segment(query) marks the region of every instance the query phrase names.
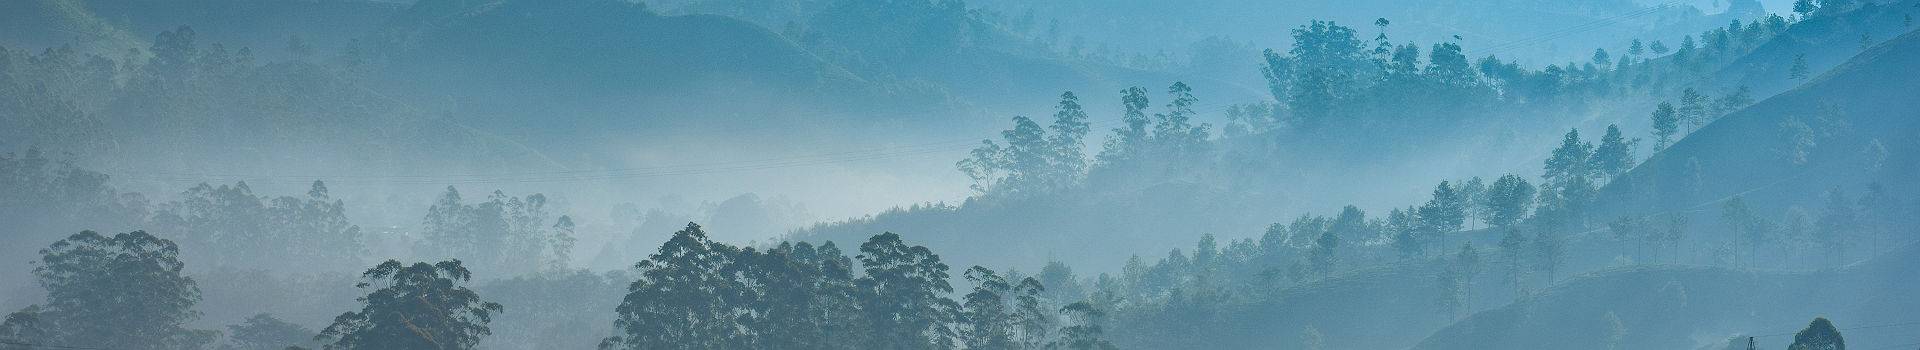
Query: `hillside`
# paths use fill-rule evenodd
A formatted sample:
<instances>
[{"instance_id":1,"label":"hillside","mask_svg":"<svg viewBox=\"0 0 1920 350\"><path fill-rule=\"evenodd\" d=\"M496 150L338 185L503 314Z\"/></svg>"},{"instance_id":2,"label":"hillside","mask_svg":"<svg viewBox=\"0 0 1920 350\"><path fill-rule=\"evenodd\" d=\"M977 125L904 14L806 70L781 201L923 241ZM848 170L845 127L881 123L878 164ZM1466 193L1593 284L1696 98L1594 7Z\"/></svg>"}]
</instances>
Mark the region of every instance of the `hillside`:
<instances>
[{"instance_id":1,"label":"hillside","mask_svg":"<svg viewBox=\"0 0 1920 350\"><path fill-rule=\"evenodd\" d=\"M21 0L0 2L0 44L15 48L33 48L36 52L40 48L73 45L77 51L94 54L124 54L124 48L141 46L137 36L115 26L105 19L89 10L86 3L80 0Z\"/></svg>"},{"instance_id":2,"label":"hillside","mask_svg":"<svg viewBox=\"0 0 1920 350\"><path fill-rule=\"evenodd\" d=\"M1721 91L1729 91L1740 86L1748 86L1756 96L1770 96L1793 88L1802 81L1789 78L1789 72L1795 59L1803 56L1810 73L1817 75L1839 65L1862 51L1863 36L1874 44L1896 37L1912 29L1903 24L1904 17L1920 13L1920 8L1899 2L1884 3L1864 2L1860 8L1849 11L1817 14L1795 24L1784 34L1778 36L1725 66L1700 84Z\"/></svg>"},{"instance_id":3,"label":"hillside","mask_svg":"<svg viewBox=\"0 0 1920 350\"><path fill-rule=\"evenodd\" d=\"M1920 189L1910 181L1918 170L1920 147L1913 136L1920 133L1920 93L1899 87L1920 83L1920 73L1907 67L1920 58L1920 35L1908 33L1873 47L1798 87L1732 113L1689 135L1664 152L1659 152L1602 191L1603 218L1623 214L1651 214L1674 210L1695 209L1734 194L1742 194L1768 212L1776 212L1791 204L1814 204L1827 189L1839 188L1857 193L1866 183L1882 182L1896 198L1912 198ZM1881 145L1868 152L1869 144Z\"/></svg>"},{"instance_id":4,"label":"hillside","mask_svg":"<svg viewBox=\"0 0 1920 350\"><path fill-rule=\"evenodd\" d=\"M1832 318L1845 333L1848 345L1865 348L1877 348L1910 342L1912 313L1920 304L1908 296L1920 293L1920 281L1903 277L1920 264L1920 245L1909 245L1899 250L1843 269L1808 272L1779 272L1665 265L1616 268L1584 274L1544 290L1533 298L1473 315L1433 334L1412 349L1421 350L1471 349L1690 349L1712 344L1735 335L1754 335L1763 348L1780 349L1792 342L1792 333L1814 317ZM1904 323L1909 326L1873 326ZM1855 331L1849 327L1874 327Z\"/></svg>"}]
</instances>

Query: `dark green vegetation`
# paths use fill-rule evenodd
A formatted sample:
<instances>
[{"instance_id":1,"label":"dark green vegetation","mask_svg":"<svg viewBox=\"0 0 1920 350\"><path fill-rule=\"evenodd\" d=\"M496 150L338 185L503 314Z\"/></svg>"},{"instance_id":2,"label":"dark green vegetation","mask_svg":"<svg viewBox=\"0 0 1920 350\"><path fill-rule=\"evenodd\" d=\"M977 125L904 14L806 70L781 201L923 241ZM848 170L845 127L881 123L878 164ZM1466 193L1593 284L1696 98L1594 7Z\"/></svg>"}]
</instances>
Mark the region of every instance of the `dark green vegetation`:
<instances>
[{"instance_id":1,"label":"dark green vegetation","mask_svg":"<svg viewBox=\"0 0 1920 350\"><path fill-rule=\"evenodd\" d=\"M1345 10L1406 17L1365 22L1266 19L1269 50L1216 38L1187 56L1104 53L1036 24L1051 16L1073 33L1133 22L1142 48L1191 39L1196 18L1286 3L1130 4L1061 14L1075 2L718 0L647 3L609 0L189 1L20 0L0 8L0 148L0 240L0 312L0 349L538 349L1212 349L1587 349L1746 348L1824 349L1910 347L1919 307L1920 210L1920 74L1920 35L1909 31L1918 4L1890 1L1809 0L1778 16L1736 0L1724 14L1622 2L1513 4L1362 1ZM621 191L785 181L886 205L884 186L784 170L820 157L745 164L729 156L792 157L808 149L983 134L982 128L1005 129L981 142L927 143L943 176L971 181L965 201L919 204L785 232L805 210L782 197L746 195L695 205L671 196L644 210ZM1528 20L1632 23L1633 34L1516 33ZM1515 53L1520 45L1578 34L1577 52ZM709 167L633 166L615 158L710 158ZM884 158L897 152L851 151L836 159ZM628 190L619 180L682 177ZM1499 45L1480 36L1534 35ZM1109 14L1151 10L1165 19ZM723 179L737 169L769 173Z\"/></svg>"}]
</instances>

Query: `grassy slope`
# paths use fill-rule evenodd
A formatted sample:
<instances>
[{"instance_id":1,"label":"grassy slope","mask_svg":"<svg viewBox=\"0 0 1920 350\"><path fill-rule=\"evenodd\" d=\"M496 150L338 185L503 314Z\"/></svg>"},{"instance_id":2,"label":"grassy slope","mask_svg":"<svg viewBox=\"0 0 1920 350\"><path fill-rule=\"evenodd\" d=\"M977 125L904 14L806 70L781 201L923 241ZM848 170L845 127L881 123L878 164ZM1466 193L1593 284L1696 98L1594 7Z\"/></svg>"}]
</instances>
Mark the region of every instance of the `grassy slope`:
<instances>
[{"instance_id":1,"label":"grassy slope","mask_svg":"<svg viewBox=\"0 0 1920 350\"><path fill-rule=\"evenodd\" d=\"M1625 267L1587 273L1553 287L1528 300L1481 312L1436 332L1413 349L1650 349L1693 348L1737 334L1758 335L1766 348L1782 348L1791 341L1790 333L1817 315L1832 318L1844 329L1912 321L1911 314L1920 304L1909 296L1920 293L1920 280L1909 278L1911 269L1920 265L1920 244L1911 246L1847 268L1814 272L1778 272L1667 265ZM1898 344L1900 328L1886 327L1848 333L1849 343L1862 346ZM1607 316L1610 312L1619 319L1618 328Z\"/></svg>"},{"instance_id":2,"label":"grassy slope","mask_svg":"<svg viewBox=\"0 0 1920 350\"><path fill-rule=\"evenodd\" d=\"M1883 181L1897 198L1912 198L1920 184L1911 181L1920 144L1915 142L1920 129L1920 94L1904 87L1920 82L1920 72L1910 68L1911 62L1920 61L1920 35L1909 33L1870 49L1801 86L1732 113L1686 137L1667 150L1653 156L1603 191L1601 217L1612 217L1621 214L1650 214L1667 211L1717 209L1714 202L1734 194L1743 194L1765 212L1777 212L1789 204L1814 204L1824 190L1840 187L1856 195L1866 182ZM1781 124L1793 116L1819 130L1823 106L1839 106L1842 123L1823 123L1838 132L1817 139L1804 164L1795 164L1782 154L1788 147ZM1889 152L1883 167L1871 168L1864 150L1871 140L1879 140ZM1702 170L1699 188L1689 188L1693 176L1686 164L1696 158Z\"/></svg>"}]
</instances>

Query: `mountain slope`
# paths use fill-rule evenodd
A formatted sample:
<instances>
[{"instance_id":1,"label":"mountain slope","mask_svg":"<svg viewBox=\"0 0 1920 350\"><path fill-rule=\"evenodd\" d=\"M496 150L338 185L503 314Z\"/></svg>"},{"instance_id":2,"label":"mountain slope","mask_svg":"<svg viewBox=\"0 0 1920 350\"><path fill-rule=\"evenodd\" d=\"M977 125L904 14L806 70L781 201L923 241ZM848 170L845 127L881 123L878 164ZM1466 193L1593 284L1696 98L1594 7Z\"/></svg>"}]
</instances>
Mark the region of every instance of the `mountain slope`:
<instances>
[{"instance_id":1,"label":"mountain slope","mask_svg":"<svg viewBox=\"0 0 1920 350\"><path fill-rule=\"evenodd\" d=\"M1920 35L1911 32L1874 47L1802 85L1719 119L1652 157L1603 190L1601 216L1654 213L1694 208L1739 193L1768 212L1783 209L1787 204L1812 203L1827 189L1840 188L1856 193L1865 183L1882 182L1896 198L1911 198L1920 193L1920 184L1910 180L1920 172L1920 114L1920 91L1904 88L1920 83L1920 73L1909 66L1920 59ZM1876 142L1885 152L1867 150Z\"/></svg>"},{"instance_id":2,"label":"mountain slope","mask_svg":"<svg viewBox=\"0 0 1920 350\"><path fill-rule=\"evenodd\" d=\"M1589 273L1549 288L1531 299L1476 314L1437 332L1412 349L1421 350L1471 349L1685 349L1707 345L1738 334L1754 335L1765 348L1783 348L1792 341L1791 333L1815 317L1829 317L1844 329L1848 344L1868 348L1910 342L1912 311L1920 307L1920 302L1910 297L1920 292L1920 281L1908 277L1912 269L1920 266L1920 245L1909 245L1900 250L1844 269L1813 272L1777 272L1663 265L1618 268ZM1904 327L1885 326L1856 331L1848 328L1907 323Z\"/></svg>"}]
</instances>

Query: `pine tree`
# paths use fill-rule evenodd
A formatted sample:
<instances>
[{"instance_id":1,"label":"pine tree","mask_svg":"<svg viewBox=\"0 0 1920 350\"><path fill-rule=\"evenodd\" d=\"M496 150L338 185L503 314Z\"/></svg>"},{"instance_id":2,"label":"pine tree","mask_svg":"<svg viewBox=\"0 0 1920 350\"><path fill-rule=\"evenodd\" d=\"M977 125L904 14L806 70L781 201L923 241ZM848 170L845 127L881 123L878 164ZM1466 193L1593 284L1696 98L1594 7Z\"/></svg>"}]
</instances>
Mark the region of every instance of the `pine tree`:
<instances>
[{"instance_id":1,"label":"pine tree","mask_svg":"<svg viewBox=\"0 0 1920 350\"><path fill-rule=\"evenodd\" d=\"M1677 111L1680 119L1687 127L1687 134L1690 135L1693 130L1704 124L1708 121L1710 110L1709 106L1711 99L1703 94L1692 88L1688 88L1683 91L1680 99L1681 103Z\"/></svg>"},{"instance_id":2,"label":"pine tree","mask_svg":"<svg viewBox=\"0 0 1920 350\"><path fill-rule=\"evenodd\" d=\"M1523 289L1525 284L1523 279L1526 271L1523 259L1525 256L1527 240L1518 226L1506 226L1504 235L1499 243L1499 248L1507 263L1507 269L1505 281L1514 288L1514 295L1517 301L1524 294Z\"/></svg>"},{"instance_id":3,"label":"pine tree","mask_svg":"<svg viewBox=\"0 0 1920 350\"><path fill-rule=\"evenodd\" d=\"M1506 227L1514 225L1526 216L1533 202L1536 189L1523 178L1514 174L1506 174L1495 180L1488 191L1486 207L1486 220L1489 226L1497 226Z\"/></svg>"},{"instance_id":4,"label":"pine tree","mask_svg":"<svg viewBox=\"0 0 1920 350\"><path fill-rule=\"evenodd\" d=\"M1635 161L1631 149L1632 141L1625 139L1617 125L1609 125L1601 141L1600 145L1596 148L1592 157L1594 165L1601 176L1606 179L1611 179L1623 174L1634 166Z\"/></svg>"},{"instance_id":5,"label":"pine tree","mask_svg":"<svg viewBox=\"0 0 1920 350\"><path fill-rule=\"evenodd\" d=\"M1829 191L1825 210L1816 222L1820 235L1818 239L1823 247L1829 249L1831 261L1839 265L1844 265L1848 261L1845 255L1846 247L1852 244L1851 239L1858 229L1858 213L1852 201L1839 188Z\"/></svg>"},{"instance_id":6,"label":"pine tree","mask_svg":"<svg viewBox=\"0 0 1920 350\"><path fill-rule=\"evenodd\" d=\"M1628 256L1627 245L1632 244L1638 240L1643 235L1641 228L1645 226L1641 218L1630 216L1622 216L1607 223L1608 229L1614 239L1621 242L1621 251L1620 256L1626 259L1632 259L1632 257Z\"/></svg>"},{"instance_id":7,"label":"pine tree","mask_svg":"<svg viewBox=\"0 0 1920 350\"><path fill-rule=\"evenodd\" d=\"M1465 217L1464 210L1465 204L1463 199L1458 192L1446 181L1442 181L1433 192L1433 197L1425 204L1419 208L1418 212L1425 234L1437 239L1441 248L1446 246L1445 239L1446 235L1458 231L1463 226ZM1444 254L1443 248L1439 254Z\"/></svg>"},{"instance_id":8,"label":"pine tree","mask_svg":"<svg viewBox=\"0 0 1920 350\"><path fill-rule=\"evenodd\" d=\"M1480 259L1478 253L1473 247L1471 243L1465 243L1456 254L1447 259L1447 264L1443 270L1436 278L1440 292L1439 301L1440 311L1448 315L1450 320L1455 319L1461 310L1472 311L1471 304L1472 298L1471 289L1473 280L1480 271Z\"/></svg>"},{"instance_id":9,"label":"pine tree","mask_svg":"<svg viewBox=\"0 0 1920 350\"><path fill-rule=\"evenodd\" d=\"M1804 19L1817 9L1816 6L1812 0L1796 0L1793 5L1792 10L1795 14L1797 14Z\"/></svg>"},{"instance_id":10,"label":"pine tree","mask_svg":"<svg viewBox=\"0 0 1920 350\"><path fill-rule=\"evenodd\" d=\"M1789 70L1789 79L1793 80L1804 81L1809 78L1809 70L1804 54L1800 54L1795 57Z\"/></svg>"},{"instance_id":11,"label":"pine tree","mask_svg":"<svg viewBox=\"0 0 1920 350\"><path fill-rule=\"evenodd\" d=\"M1656 139L1654 148L1654 152L1659 152L1667 148L1675 141L1674 136L1678 133L1680 117L1671 103L1663 101L1656 108L1652 114L1653 132Z\"/></svg>"},{"instance_id":12,"label":"pine tree","mask_svg":"<svg viewBox=\"0 0 1920 350\"><path fill-rule=\"evenodd\" d=\"M1544 223L1535 228L1537 232L1531 243L1533 244L1532 251L1535 268L1546 273L1547 283L1552 283L1555 279L1556 274L1565 263L1566 253L1563 243L1557 232L1559 225L1552 223ZM1545 221L1554 221L1550 219Z\"/></svg>"}]
</instances>

